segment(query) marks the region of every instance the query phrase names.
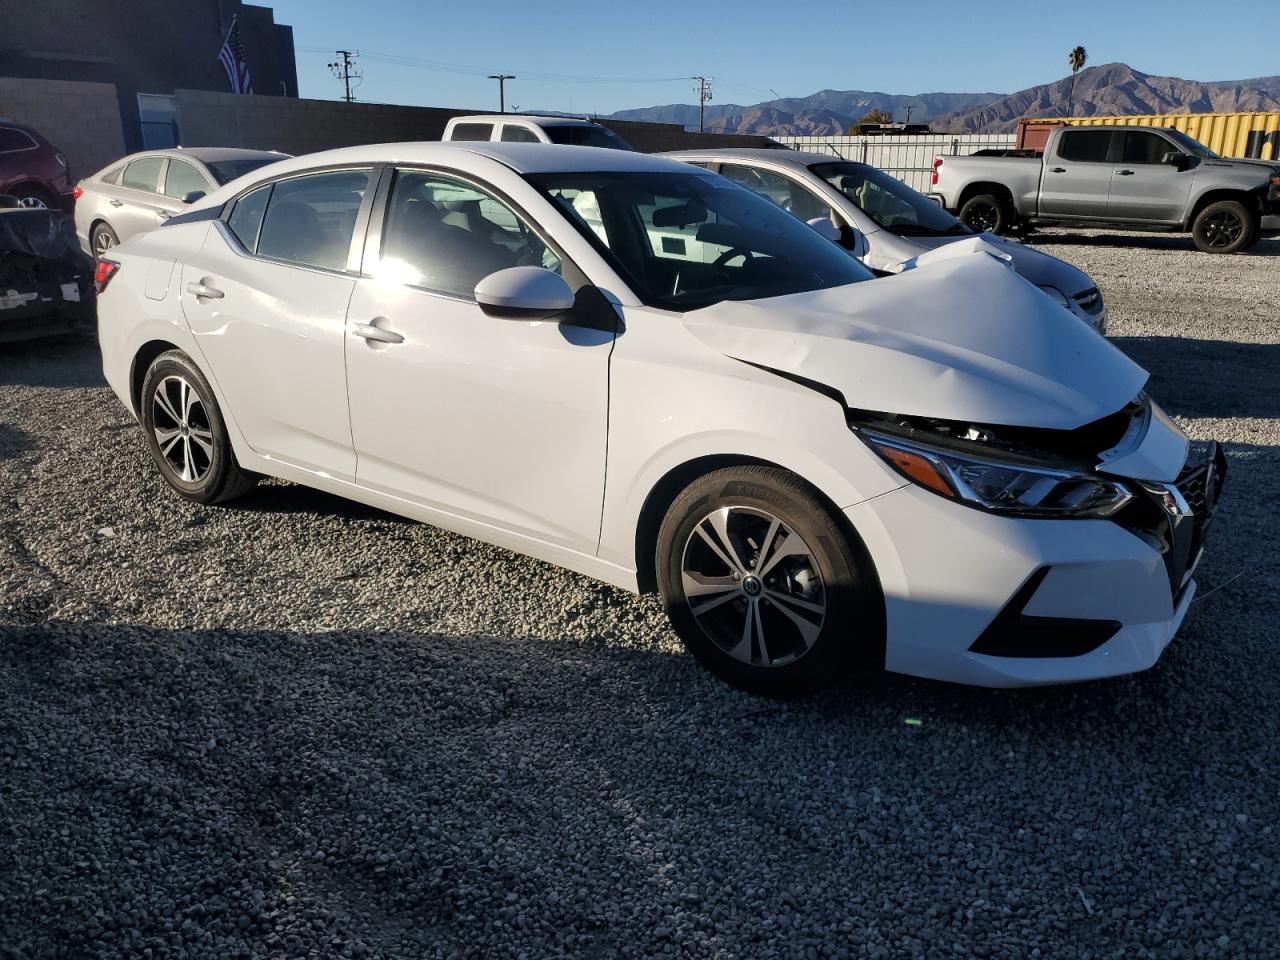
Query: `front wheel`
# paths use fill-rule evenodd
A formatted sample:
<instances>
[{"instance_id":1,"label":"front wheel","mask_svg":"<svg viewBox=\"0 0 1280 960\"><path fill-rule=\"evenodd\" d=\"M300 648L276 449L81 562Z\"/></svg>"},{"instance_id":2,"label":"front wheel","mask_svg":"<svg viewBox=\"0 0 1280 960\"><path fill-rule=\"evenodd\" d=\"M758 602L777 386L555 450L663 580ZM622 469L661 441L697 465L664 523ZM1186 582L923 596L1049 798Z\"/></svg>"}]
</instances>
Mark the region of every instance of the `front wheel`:
<instances>
[{"instance_id":1,"label":"front wheel","mask_svg":"<svg viewBox=\"0 0 1280 960\"><path fill-rule=\"evenodd\" d=\"M1000 235L1007 233L1012 229L1015 217L1012 206L1005 198L991 194L980 194L970 198L963 204L958 213L958 218L967 226L980 233L989 232Z\"/></svg>"},{"instance_id":2,"label":"front wheel","mask_svg":"<svg viewBox=\"0 0 1280 960\"><path fill-rule=\"evenodd\" d=\"M158 356L146 373L140 399L140 413L150 452L166 482L185 498L204 504L220 503L245 493L256 484L257 477L241 468L235 458L223 419L208 381L186 354L179 350L172 350Z\"/></svg>"},{"instance_id":3,"label":"front wheel","mask_svg":"<svg viewBox=\"0 0 1280 960\"><path fill-rule=\"evenodd\" d=\"M846 531L813 489L792 474L777 468L751 466L720 469L693 482L670 506L659 531L656 560L659 586L670 621L687 649L704 667L733 686L768 696L791 697L814 691L835 679L854 661L883 663L883 602L869 556L855 534Z\"/></svg>"},{"instance_id":4,"label":"front wheel","mask_svg":"<svg viewBox=\"0 0 1280 960\"><path fill-rule=\"evenodd\" d=\"M1198 249L1207 253L1234 253L1254 243L1258 236L1260 225L1258 216L1238 200L1222 200L1207 205L1196 217L1192 226L1193 241Z\"/></svg>"}]
</instances>

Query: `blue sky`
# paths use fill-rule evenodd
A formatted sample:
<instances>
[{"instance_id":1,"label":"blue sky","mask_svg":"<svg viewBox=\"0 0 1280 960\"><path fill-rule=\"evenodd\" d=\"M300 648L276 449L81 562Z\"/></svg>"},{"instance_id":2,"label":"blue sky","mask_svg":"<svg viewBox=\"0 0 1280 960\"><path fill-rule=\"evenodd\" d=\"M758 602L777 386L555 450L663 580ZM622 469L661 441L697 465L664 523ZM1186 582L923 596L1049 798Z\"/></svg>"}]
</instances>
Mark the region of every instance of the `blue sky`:
<instances>
[{"instance_id":1,"label":"blue sky","mask_svg":"<svg viewBox=\"0 0 1280 960\"><path fill-rule=\"evenodd\" d=\"M825 88L874 90L892 93L1014 91L1066 75L1066 52L1077 43L1087 47L1090 66L1120 60L1146 72L1202 80L1229 80L1280 73L1278 0L1235 0L1223 8L1200 0L1020 0L853 0L808 4L739 0L731 4L660 0L650 2L489 0L467 3L424 0L258 0L274 8L277 21L294 26L302 97L337 99L342 89L325 66L338 46L360 50L364 77L356 98L374 102L496 109L496 83L483 75L499 71L518 75L507 86L507 106L586 113L693 100L692 74L715 77L713 102L754 103L774 96L802 96ZM430 69L394 58L432 62Z\"/></svg>"}]
</instances>

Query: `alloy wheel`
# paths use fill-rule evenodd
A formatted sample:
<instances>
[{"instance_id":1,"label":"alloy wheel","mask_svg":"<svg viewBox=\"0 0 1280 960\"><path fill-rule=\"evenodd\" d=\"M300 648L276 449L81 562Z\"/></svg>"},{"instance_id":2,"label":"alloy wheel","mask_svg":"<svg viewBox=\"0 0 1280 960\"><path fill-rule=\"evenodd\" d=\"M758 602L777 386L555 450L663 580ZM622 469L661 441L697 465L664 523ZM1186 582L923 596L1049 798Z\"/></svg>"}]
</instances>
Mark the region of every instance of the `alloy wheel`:
<instances>
[{"instance_id":1,"label":"alloy wheel","mask_svg":"<svg viewBox=\"0 0 1280 960\"><path fill-rule=\"evenodd\" d=\"M1205 221L1204 227L1205 239L1210 247L1228 247L1239 238L1244 228L1244 224L1236 214L1228 210L1223 210L1208 216Z\"/></svg>"},{"instance_id":2,"label":"alloy wheel","mask_svg":"<svg viewBox=\"0 0 1280 960\"><path fill-rule=\"evenodd\" d=\"M204 402L193 385L182 376L172 375L164 378L157 385L152 398L152 419L154 433L164 460L178 478L186 483L197 483L205 477L213 465L214 453L214 439Z\"/></svg>"},{"instance_id":3,"label":"alloy wheel","mask_svg":"<svg viewBox=\"0 0 1280 960\"><path fill-rule=\"evenodd\" d=\"M111 234L104 229L100 229L94 234L93 243L94 253L97 258L101 258L105 252L113 246L113 240Z\"/></svg>"},{"instance_id":4,"label":"alloy wheel","mask_svg":"<svg viewBox=\"0 0 1280 960\"><path fill-rule=\"evenodd\" d=\"M713 511L697 523L684 546L681 568L682 585L687 605L699 627L722 650L736 660L758 667L780 667L798 660L818 641L827 613L826 594L813 552L802 537L777 517L756 508L729 505Z\"/></svg>"},{"instance_id":5,"label":"alloy wheel","mask_svg":"<svg viewBox=\"0 0 1280 960\"><path fill-rule=\"evenodd\" d=\"M42 198L35 196L24 196L19 199L19 206L28 209L48 209L47 205Z\"/></svg>"},{"instance_id":6,"label":"alloy wheel","mask_svg":"<svg viewBox=\"0 0 1280 960\"><path fill-rule=\"evenodd\" d=\"M979 232L989 232L993 231L998 222L998 211L994 205L985 203L977 205L971 209L967 216L967 225Z\"/></svg>"}]
</instances>

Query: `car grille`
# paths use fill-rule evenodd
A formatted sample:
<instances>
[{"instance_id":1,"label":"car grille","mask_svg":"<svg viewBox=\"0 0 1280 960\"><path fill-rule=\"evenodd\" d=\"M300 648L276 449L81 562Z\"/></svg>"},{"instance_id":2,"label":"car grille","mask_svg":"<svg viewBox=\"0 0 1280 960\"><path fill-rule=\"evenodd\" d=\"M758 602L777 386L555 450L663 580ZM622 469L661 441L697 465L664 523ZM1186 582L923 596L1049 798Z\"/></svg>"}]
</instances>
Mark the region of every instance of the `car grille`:
<instances>
[{"instance_id":1,"label":"car grille","mask_svg":"<svg viewBox=\"0 0 1280 960\"><path fill-rule=\"evenodd\" d=\"M1194 566L1204 545L1220 496L1227 469L1226 459L1219 446L1211 441L1190 461L1173 484L1188 508L1186 515L1180 512L1166 488L1162 485L1138 486L1139 495L1112 519L1145 541L1162 555L1175 603L1181 596L1190 571Z\"/></svg>"},{"instance_id":2,"label":"car grille","mask_svg":"<svg viewBox=\"0 0 1280 960\"><path fill-rule=\"evenodd\" d=\"M1103 302L1099 289L1095 287L1074 295L1073 300L1087 313L1092 314L1096 314L1101 311Z\"/></svg>"}]
</instances>

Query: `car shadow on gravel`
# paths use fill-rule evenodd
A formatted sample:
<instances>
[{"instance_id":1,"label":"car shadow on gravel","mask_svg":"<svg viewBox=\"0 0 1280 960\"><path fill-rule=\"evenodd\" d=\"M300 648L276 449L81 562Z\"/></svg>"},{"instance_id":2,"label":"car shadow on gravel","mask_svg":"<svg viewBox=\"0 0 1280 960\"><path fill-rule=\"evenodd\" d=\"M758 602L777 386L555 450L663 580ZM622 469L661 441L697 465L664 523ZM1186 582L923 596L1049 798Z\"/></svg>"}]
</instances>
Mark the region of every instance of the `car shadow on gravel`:
<instances>
[{"instance_id":1,"label":"car shadow on gravel","mask_svg":"<svg viewBox=\"0 0 1280 960\"><path fill-rule=\"evenodd\" d=\"M1113 337L1112 342L1152 375L1146 390L1169 412L1186 417L1280 419L1280 343L1258 343L1157 336L1153 337Z\"/></svg>"},{"instance_id":2,"label":"car shadow on gravel","mask_svg":"<svg viewBox=\"0 0 1280 960\"><path fill-rule=\"evenodd\" d=\"M12 385L38 387L77 388L105 386L101 355L96 344L76 337L59 336L0 345L0 386Z\"/></svg>"},{"instance_id":3,"label":"car shadow on gravel","mask_svg":"<svg viewBox=\"0 0 1280 960\"><path fill-rule=\"evenodd\" d=\"M1046 233L1038 232L1031 235L1026 242L1032 245L1059 245L1065 247L1101 247L1157 251L1172 251L1200 254L1190 236L1185 234L1158 234L1118 231L1114 233L1074 233L1062 232ZM1280 256L1280 237L1266 236L1251 247L1228 256L1261 257Z\"/></svg>"},{"instance_id":4,"label":"car shadow on gravel","mask_svg":"<svg viewBox=\"0 0 1280 960\"><path fill-rule=\"evenodd\" d=\"M233 505L236 510L284 515L299 514L315 514L353 520L378 520L396 524L409 524L415 521L358 502L309 487L280 480L263 481L249 493L235 500Z\"/></svg>"}]
</instances>

